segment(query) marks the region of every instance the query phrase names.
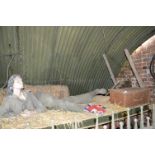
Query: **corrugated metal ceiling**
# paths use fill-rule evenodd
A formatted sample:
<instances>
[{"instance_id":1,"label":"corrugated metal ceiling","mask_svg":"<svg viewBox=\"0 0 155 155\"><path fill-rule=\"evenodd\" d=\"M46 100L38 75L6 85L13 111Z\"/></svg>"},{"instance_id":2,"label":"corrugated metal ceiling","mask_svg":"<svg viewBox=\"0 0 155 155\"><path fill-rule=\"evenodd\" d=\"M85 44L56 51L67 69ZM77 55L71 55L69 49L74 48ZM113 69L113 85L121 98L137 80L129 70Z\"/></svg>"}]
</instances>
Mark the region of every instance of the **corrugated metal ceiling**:
<instances>
[{"instance_id":1,"label":"corrugated metal ceiling","mask_svg":"<svg viewBox=\"0 0 155 155\"><path fill-rule=\"evenodd\" d=\"M98 27L91 27L87 26L83 27L69 27L65 26L55 27L38 27L0 27L0 66L1 74L0 79L1 87L6 79L7 66L12 57L11 54L16 55L13 61L9 70L9 75L16 73L18 73L22 75L24 79L25 83L34 84L67 84L70 89L72 94L77 94L103 87L108 88L112 86L112 82L109 74L106 67L102 56L105 51L115 75L118 74L122 65L126 59L124 53L124 48L128 48L131 52L137 48L140 44L153 35L155 31L155 27L121 27L123 26L117 27L113 26L105 27L104 26Z\"/></svg>"}]
</instances>

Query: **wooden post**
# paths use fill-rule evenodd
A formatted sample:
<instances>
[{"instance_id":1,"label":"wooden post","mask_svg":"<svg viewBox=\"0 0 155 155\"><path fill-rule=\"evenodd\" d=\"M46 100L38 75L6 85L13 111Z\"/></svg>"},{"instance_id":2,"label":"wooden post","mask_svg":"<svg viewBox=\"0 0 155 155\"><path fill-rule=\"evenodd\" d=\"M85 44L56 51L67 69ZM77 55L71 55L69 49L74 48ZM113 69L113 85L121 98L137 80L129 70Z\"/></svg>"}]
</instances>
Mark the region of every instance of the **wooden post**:
<instances>
[{"instance_id":1,"label":"wooden post","mask_svg":"<svg viewBox=\"0 0 155 155\"><path fill-rule=\"evenodd\" d=\"M114 112L112 110L112 117L111 128L114 129L115 129L115 121Z\"/></svg>"},{"instance_id":2,"label":"wooden post","mask_svg":"<svg viewBox=\"0 0 155 155\"><path fill-rule=\"evenodd\" d=\"M127 129L131 129L130 120L130 109L128 107L127 112Z\"/></svg>"},{"instance_id":3,"label":"wooden post","mask_svg":"<svg viewBox=\"0 0 155 155\"><path fill-rule=\"evenodd\" d=\"M137 122L138 124L138 119L136 117L134 120L134 129L138 129L138 125Z\"/></svg>"},{"instance_id":4,"label":"wooden post","mask_svg":"<svg viewBox=\"0 0 155 155\"><path fill-rule=\"evenodd\" d=\"M104 124L103 129L107 129L107 125L105 125Z\"/></svg>"},{"instance_id":5,"label":"wooden post","mask_svg":"<svg viewBox=\"0 0 155 155\"><path fill-rule=\"evenodd\" d=\"M105 54L103 54L103 57L104 59L109 72L112 80L115 86L117 84L116 80L112 71L111 67Z\"/></svg>"},{"instance_id":6,"label":"wooden post","mask_svg":"<svg viewBox=\"0 0 155 155\"><path fill-rule=\"evenodd\" d=\"M147 128L150 128L150 117L146 117L147 121Z\"/></svg>"},{"instance_id":7,"label":"wooden post","mask_svg":"<svg viewBox=\"0 0 155 155\"><path fill-rule=\"evenodd\" d=\"M154 130L155 128L155 104L153 104L152 113L152 124Z\"/></svg>"},{"instance_id":8,"label":"wooden post","mask_svg":"<svg viewBox=\"0 0 155 155\"><path fill-rule=\"evenodd\" d=\"M75 129L77 129L78 128L76 116L74 119L75 125Z\"/></svg>"},{"instance_id":9,"label":"wooden post","mask_svg":"<svg viewBox=\"0 0 155 155\"><path fill-rule=\"evenodd\" d=\"M99 124L98 119L98 113L96 113L96 124L95 129L98 129L98 122Z\"/></svg>"},{"instance_id":10,"label":"wooden post","mask_svg":"<svg viewBox=\"0 0 155 155\"><path fill-rule=\"evenodd\" d=\"M140 128L143 129L144 127L144 117L143 106L140 107L141 111L141 115L140 124Z\"/></svg>"},{"instance_id":11,"label":"wooden post","mask_svg":"<svg viewBox=\"0 0 155 155\"><path fill-rule=\"evenodd\" d=\"M126 56L133 71L135 75L140 87L143 88L145 87L143 82L140 77L136 69L133 61L131 55L130 57L130 53L129 53L128 49L123 50L125 51Z\"/></svg>"},{"instance_id":12,"label":"wooden post","mask_svg":"<svg viewBox=\"0 0 155 155\"><path fill-rule=\"evenodd\" d=\"M25 128L30 129L30 124L31 123L27 122Z\"/></svg>"},{"instance_id":13,"label":"wooden post","mask_svg":"<svg viewBox=\"0 0 155 155\"><path fill-rule=\"evenodd\" d=\"M121 121L119 122L120 128L121 129L123 129L123 125L124 125L123 121Z\"/></svg>"},{"instance_id":14,"label":"wooden post","mask_svg":"<svg viewBox=\"0 0 155 155\"><path fill-rule=\"evenodd\" d=\"M51 120L51 129L54 129L54 120Z\"/></svg>"}]
</instances>

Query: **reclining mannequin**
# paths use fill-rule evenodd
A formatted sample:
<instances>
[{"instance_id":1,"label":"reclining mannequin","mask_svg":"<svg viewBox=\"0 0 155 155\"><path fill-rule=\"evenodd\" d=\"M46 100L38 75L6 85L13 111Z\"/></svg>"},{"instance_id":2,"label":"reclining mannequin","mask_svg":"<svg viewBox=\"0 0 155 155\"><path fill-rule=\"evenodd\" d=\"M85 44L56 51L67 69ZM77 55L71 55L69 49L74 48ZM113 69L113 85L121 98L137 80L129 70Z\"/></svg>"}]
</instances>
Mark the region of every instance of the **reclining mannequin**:
<instances>
[{"instance_id":1,"label":"reclining mannequin","mask_svg":"<svg viewBox=\"0 0 155 155\"><path fill-rule=\"evenodd\" d=\"M18 75L12 75L8 81L7 90L7 95L4 99L1 106L0 107L0 117L4 116L5 117L17 115L21 113L26 110L39 112L43 112L47 110L46 109L42 104L32 93L21 90L23 89L23 83L21 77Z\"/></svg>"},{"instance_id":2,"label":"reclining mannequin","mask_svg":"<svg viewBox=\"0 0 155 155\"><path fill-rule=\"evenodd\" d=\"M23 82L21 77L19 76L21 75L12 75L8 81L7 90L7 95L4 99L2 104L0 107L0 117L4 116L5 117L17 115L26 110L39 112L43 112L47 110L48 109L57 109L61 110L78 112L82 112L84 107L68 101L64 101L56 98L48 94L43 93L39 92L35 94L33 94L30 92L23 90Z\"/></svg>"},{"instance_id":3,"label":"reclining mannequin","mask_svg":"<svg viewBox=\"0 0 155 155\"><path fill-rule=\"evenodd\" d=\"M80 105L76 104L75 103L70 101L66 101L62 99L62 100L52 96L51 95L39 92L35 94L35 95L39 101L41 101L42 104L48 109L62 110L67 111L78 112L82 112L85 106L84 105Z\"/></svg>"}]
</instances>

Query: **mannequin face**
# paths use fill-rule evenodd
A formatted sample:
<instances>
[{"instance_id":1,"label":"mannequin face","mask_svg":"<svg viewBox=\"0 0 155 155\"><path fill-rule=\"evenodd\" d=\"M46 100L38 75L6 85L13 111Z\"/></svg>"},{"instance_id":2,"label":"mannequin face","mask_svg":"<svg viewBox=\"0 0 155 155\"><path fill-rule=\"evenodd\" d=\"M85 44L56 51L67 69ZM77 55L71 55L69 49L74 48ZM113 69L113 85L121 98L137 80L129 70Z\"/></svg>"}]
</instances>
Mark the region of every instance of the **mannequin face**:
<instances>
[{"instance_id":1,"label":"mannequin face","mask_svg":"<svg viewBox=\"0 0 155 155\"><path fill-rule=\"evenodd\" d=\"M23 82L21 78L20 77L16 77L14 80L13 89L17 89L21 90L23 87Z\"/></svg>"}]
</instances>

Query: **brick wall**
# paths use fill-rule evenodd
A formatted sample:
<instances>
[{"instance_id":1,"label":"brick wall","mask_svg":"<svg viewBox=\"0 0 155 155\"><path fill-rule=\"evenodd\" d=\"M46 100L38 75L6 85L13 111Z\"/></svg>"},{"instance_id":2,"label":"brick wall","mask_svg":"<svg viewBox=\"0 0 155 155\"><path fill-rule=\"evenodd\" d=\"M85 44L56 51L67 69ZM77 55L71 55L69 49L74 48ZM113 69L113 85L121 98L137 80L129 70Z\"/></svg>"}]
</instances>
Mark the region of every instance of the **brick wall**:
<instances>
[{"instance_id":1,"label":"brick wall","mask_svg":"<svg viewBox=\"0 0 155 155\"><path fill-rule=\"evenodd\" d=\"M149 68L152 57L155 53L155 35L153 36L145 42L132 53L132 57L135 64L136 68L146 87L150 88L151 92L151 98L154 102L155 100L155 81L151 75L150 72ZM139 86L135 77L128 62L129 61L126 61L121 70L117 78L117 80L130 80L132 84L132 87L137 87Z\"/></svg>"}]
</instances>

